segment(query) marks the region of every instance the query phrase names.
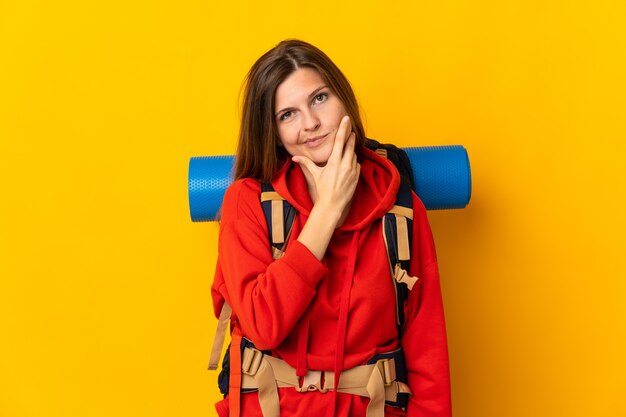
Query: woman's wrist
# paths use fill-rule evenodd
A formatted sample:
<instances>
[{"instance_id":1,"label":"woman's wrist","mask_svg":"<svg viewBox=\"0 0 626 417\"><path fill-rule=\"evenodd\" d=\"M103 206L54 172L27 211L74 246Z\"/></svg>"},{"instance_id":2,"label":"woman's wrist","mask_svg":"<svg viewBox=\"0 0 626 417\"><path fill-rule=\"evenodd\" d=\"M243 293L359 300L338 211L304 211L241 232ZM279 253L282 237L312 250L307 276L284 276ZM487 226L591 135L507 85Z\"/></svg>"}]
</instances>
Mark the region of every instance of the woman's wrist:
<instances>
[{"instance_id":1,"label":"woman's wrist","mask_svg":"<svg viewBox=\"0 0 626 417\"><path fill-rule=\"evenodd\" d=\"M297 240L309 249L317 259L321 261L325 253L333 233L341 216L341 214L336 207L326 207L322 204L316 203L313 208Z\"/></svg>"},{"instance_id":2,"label":"woman's wrist","mask_svg":"<svg viewBox=\"0 0 626 417\"><path fill-rule=\"evenodd\" d=\"M308 218L320 216L324 221L332 224L334 229L337 223L341 217L343 213L343 209L337 204L331 201L318 200L314 205Z\"/></svg>"}]
</instances>

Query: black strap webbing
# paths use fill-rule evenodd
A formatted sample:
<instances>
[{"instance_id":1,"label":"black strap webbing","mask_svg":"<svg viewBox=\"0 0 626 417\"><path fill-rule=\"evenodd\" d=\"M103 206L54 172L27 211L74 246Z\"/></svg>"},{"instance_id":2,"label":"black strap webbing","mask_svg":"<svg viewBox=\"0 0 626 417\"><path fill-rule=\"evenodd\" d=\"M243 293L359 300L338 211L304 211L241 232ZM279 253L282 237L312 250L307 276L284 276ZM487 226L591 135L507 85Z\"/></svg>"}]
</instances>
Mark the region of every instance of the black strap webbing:
<instances>
[{"instance_id":1,"label":"black strap webbing","mask_svg":"<svg viewBox=\"0 0 626 417\"><path fill-rule=\"evenodd\" d=\"M385 241L387 246L387 250L392 278L393 278L396 265L400 265L401 268L408 272L410 259L400 260L398 253L398 230L396 222L396 214L389 212L383 217L384 225ZM409 290L406 284L398 282L394 280L396 295L396 322L398 333L400 336L405 319L404 314L404 304L408 297ZM410 185L403 180L398 191L396 198L396 205L408 208L412 210L412 197ZM408 239L409 245L411 244L412 226L412 220L406 216Z\"/></svg>"}]
</instances>

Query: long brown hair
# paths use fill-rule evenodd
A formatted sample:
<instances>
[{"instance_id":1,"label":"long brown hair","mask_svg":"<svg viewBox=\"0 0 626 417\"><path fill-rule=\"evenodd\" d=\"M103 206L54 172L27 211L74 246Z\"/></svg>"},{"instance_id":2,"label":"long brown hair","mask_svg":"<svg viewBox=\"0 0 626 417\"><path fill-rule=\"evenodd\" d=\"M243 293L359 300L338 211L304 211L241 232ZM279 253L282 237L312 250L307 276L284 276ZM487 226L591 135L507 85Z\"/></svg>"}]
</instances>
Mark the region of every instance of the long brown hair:
<instances>
[{"instance_id":1,"label":"long brown hair","mask_svg":"<svg viewBox=\"0 0 626 417\"><path fill-rule=\"evenodd\" d=\"M235 179L250 177L262 181L270 181L289 156L283 147L278 146L280 142L274 114L275 94L278 87L287 77L298 69L304 67L315 69L333 92L338 96L350 118L352 127L356 137L356 148L358 152L365 142L365 135L356 98L351 86L346 77L324 52L309 43L295 39L286 39L268 51L255 62L246 76L238 147L236 156Z\"/></svg>"}]
</instances>

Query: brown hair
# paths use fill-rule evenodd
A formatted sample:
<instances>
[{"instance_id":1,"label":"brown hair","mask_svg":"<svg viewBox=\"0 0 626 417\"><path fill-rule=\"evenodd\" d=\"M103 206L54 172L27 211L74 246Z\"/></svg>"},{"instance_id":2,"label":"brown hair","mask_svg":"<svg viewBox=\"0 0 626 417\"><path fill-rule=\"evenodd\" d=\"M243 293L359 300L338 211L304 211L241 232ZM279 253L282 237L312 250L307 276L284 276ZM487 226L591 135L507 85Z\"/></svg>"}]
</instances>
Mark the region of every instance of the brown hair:
<instances>
[{"instance_id":1,"label":"brown hair","mask_svg":"<svg viewBox=\"0 0 626 417\"><path fill-rule=\"evenodd\" d=\"M281 42L263 55L255 62L246 76L238 147L236 156L235 179L250 177L262 181L270 181L289 156L285 149L279 146L279 137L274 115L275 93L278 87L287 77L298 69L304 67L315 69L333 92L338 96L350 118L352 127L356 137L356 148L358 153L365 142L365 134L359 112L358 104L350 83L339 69L326 54L311 44L295 39L288 39Z\"/></svg>"}]
</instances>

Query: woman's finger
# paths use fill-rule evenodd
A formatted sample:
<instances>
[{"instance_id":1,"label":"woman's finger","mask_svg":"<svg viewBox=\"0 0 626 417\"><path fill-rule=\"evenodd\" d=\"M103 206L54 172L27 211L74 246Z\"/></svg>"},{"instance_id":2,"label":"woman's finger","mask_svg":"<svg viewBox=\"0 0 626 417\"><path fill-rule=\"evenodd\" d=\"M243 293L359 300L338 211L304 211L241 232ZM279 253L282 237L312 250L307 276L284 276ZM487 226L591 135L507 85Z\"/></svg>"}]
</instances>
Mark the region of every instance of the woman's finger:
<instances>
[{"instance_id":1,"label":"woman's finger","mask_svg":"<svg viewBox=\"0 0 626 417\"><path fill-rule=\"evenodd\" d=\"M341 121L336 133L334 142L333 149L329 157L329 161L333 160L337 161L341 160L343 153L344 146L346 141L346 134L349 127L349 116L344 116Z\"/></svg>"},{"instance_id":2,"label":"woman's finger","mask_svg":"<svg viewBox=\"0 0 626 417\"><path fill-rule=\"evenodd\" d=\"M355 155L354 148L355 150L355 141L356 141L354 132L352 132L348 138L344 150L342 158L342 164L346 167L350 167L352 160L352 156Z\"/></svg>"},{"instance_id":3,"label":"woman's finger","mask_svg":"<svg viewBox=\"0 0 626 417\"><path fill-rule=\"evenodd\" d=\"M349 136L345 147L344 154L351 158L354 153L355 147L356 137L355 132L351 132Z\"/></svg>"}]
</instances>

